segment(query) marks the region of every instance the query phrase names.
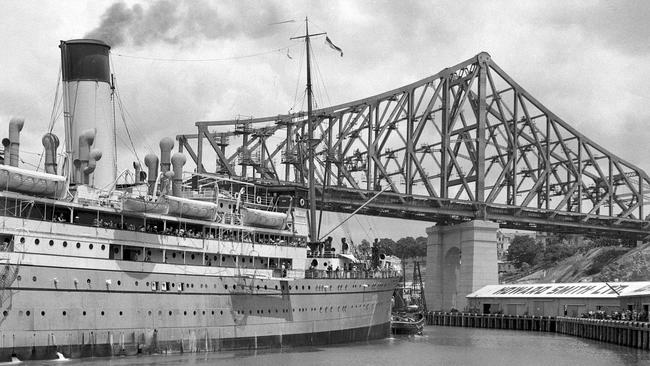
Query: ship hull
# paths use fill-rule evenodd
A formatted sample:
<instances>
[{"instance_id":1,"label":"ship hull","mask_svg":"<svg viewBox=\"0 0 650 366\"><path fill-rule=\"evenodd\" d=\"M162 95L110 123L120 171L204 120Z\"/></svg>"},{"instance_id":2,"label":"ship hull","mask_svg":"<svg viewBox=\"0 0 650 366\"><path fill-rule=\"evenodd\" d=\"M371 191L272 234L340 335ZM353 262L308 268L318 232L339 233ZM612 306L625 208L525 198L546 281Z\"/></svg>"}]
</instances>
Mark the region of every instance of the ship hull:
<instances>
[{"instance_id":1,"label":"ship hull","mask_svg":"<svg viewBox=\"0 0 650 366\"><path fill-rule=\"evenodd\" d=\"M0 325L0 361L10 361L12 354L22 360L56 358L57 351L70 358L161 353L175 353L292 347L354 342L387 337L390 332L390 301L396 278L251 279L247 277L168 273L161 269L152 271L116 270L110 265L104 268L95 261L92 269L38 264L44 258L28 254L3 253L0 277L6 282L1 298L4 311ZM182 291L178 289L180 282L184 284Z\"/></svg>"},{"instance_id":2,"label":"ship hull","mask_svg":"<svg viewBox=\"0 0 650 366\"><path fill-rule=\"evenodd\" d=\"M289 348L309 346L318 346L365 341L386 338L390 333L390 322L386 323L350 329L336 330L313 333L268 335L264 336L220 338L213 336L219 334L219 330L202 328L184 328L177 331L179 335L176 339L164 340L157 340L156 334L150 329L139 329L120 332L98 330L97 333L104 336L104 340L89 339L87 343L75 343L32 346L27 345L0 348L0 359L8 361L14 356L22 360L39 360L58 359L58 352L68 358L107 357L120 356L134 356L140 354L174 354L204 352L214 352L240 350L256 350L278 348ZM109 342L106 338L113 338L113 343ZM138 338L138 333L142 335Z\"/></svg>"}]
</instances>

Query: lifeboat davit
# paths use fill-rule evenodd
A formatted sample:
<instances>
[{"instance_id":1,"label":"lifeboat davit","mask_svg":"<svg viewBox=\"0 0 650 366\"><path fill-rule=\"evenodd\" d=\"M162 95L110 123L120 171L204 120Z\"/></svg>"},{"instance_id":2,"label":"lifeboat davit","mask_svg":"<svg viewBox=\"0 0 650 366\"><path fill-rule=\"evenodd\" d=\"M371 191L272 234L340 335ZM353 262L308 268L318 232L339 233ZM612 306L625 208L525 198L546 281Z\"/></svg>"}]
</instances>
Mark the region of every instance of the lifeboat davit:
<instances>
[{"instance_id":1,"label":"lifeboat davit","mask_svg":"<svg viewBox=\"0 0 650 366\"><path fill-rule=\"evenodd\" d=\"M286 213L273 212L243 207L241 209L242 223L245 225L268 228L279 229L284 229L288 218Z\"/></svg>"},{"instance_id":2,"label":"lifeboat davit","mask_svg":"<svg viewBox=\"0 0 650 366\"><path fill-rule=\"evenodd\" d=\"M218 205L214 203L194 200L190 199L172 196L162 196L161 200L167 203L169 208L168 213L170 215L181 217L196 218L211 221L215 221L217 217Z\"/></svg>"},{"instance_id":3,"label":"lifeboat davit","mask_svg":"<svg viewBox=\"0 0 650 366\"><path fill-rule=\"evenodd\" d=\"M64 194L66 190L66 179L64 176L27 170L20 168L7 165L0 165L0 190L3 190L53 198L61 198Z\"/></svg>"}]
</instances>

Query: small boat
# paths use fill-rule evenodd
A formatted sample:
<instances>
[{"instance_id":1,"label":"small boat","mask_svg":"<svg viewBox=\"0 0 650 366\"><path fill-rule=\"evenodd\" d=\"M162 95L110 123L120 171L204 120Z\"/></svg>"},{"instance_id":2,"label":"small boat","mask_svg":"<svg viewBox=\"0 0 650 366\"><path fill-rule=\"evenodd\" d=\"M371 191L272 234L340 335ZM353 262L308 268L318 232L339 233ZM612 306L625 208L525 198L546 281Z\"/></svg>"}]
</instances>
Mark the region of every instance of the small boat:
<instances>
[{"instance_id":1,"label":"small boat","mask_svg":"<svg viewBox=\"0 0 650 366\"><path fill-rule=\"evenodd\" d=\"M166 202L169 208L168 214L174 216L207 220L208 221L215 221L218 213L218 206L216 203L193 200L187 198L177 197L169 195L161 196L161 201Z\"/></svg>"},{"instance_id":2,"label":"small boat","mask_svg":"<svg viewBox=\"0 0 650 366\"><path fill-rule=\"evenodd\" d=\"M401 311L399 312L393 312L391 318L391 332L394 334L421 334L423 330L425 319L424 313L420 311L415 312Z\"/></svg>"},{"instance_id":3,"label":"small boat","mask_svg":"<svg viewBox=\"0 0 650 366\"><path fill-rule=\"evenodd\" d=\"M142 197L133 197L125 195L122 199L122 210L128 212L142 212L156 214L167 214L169 207L167 202L156 201L152 200Z\"/></svg>"},{"instance_id":4,"label":"small boat","mask_svg":"<svg viewBox=\"0 0 650 366\"><path fill-rule=\"evenodd\" d=\"M245 225L268 228L279 229L283 229L286 225L288 218L287 213L274 212L242 207L241 209L243 225Z\"/></svg>"}]
</instances>

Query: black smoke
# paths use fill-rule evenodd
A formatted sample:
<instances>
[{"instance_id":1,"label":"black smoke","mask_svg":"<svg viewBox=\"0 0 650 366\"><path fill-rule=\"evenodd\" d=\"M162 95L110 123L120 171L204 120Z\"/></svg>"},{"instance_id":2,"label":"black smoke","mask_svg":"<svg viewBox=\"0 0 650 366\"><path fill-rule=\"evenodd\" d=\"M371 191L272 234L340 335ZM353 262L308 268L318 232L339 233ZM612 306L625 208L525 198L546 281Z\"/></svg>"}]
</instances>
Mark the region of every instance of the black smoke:
<instances>
[{"instance_id":1,"label":"black smoke","mask_svg":"<svg viewBox=\"0 0 650 366\"><path fill-rule=\"evenodd\" d=\"M271 29L268 25L281 19L281 12L272 2L257 2L227 1L211 2L199 0L158 0L145 7L137 3L130 7L123 2L114 3L102 15L100 25L86 34L84 38L99 39L114 47L124 44L142 45L157 42L176 44L204 39L231 39L239 37L260 38L268 36Z\"/></svg>"}]
</instances>

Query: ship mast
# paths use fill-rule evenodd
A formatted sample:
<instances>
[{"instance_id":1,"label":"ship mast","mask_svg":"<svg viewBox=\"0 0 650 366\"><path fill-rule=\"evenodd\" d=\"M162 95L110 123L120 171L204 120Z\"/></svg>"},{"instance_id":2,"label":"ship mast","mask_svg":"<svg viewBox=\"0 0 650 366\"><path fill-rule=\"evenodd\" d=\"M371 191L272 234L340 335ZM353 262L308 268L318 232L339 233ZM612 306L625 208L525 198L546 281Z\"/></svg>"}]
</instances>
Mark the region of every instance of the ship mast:
<instances>
[{"instance_id":1,"label":"ship mast","mask_svg":"<svg viewBox=\"0 0 650 366\"><path fill-rule=\"evenodd\" d=\"M326 32L310 34L308 19L306 16L305 21L305 35L289 39L305 39L307 64L306 68L307 76L307 83L306 87L308 108L307 113L307 134L308 170L308 188L309 216L308 225L309 223L309 240L315 243L318 239L316 223L316 200L315 173L314 148L316 144L314 137L314 129L312 97L310 46L310 38L326 34Z\"/></svg>"}]
</instances>

